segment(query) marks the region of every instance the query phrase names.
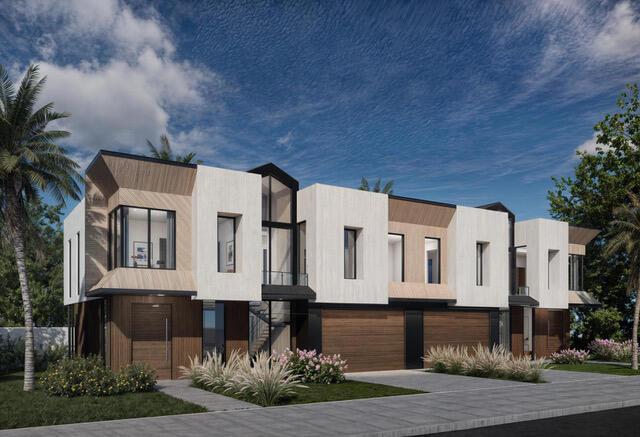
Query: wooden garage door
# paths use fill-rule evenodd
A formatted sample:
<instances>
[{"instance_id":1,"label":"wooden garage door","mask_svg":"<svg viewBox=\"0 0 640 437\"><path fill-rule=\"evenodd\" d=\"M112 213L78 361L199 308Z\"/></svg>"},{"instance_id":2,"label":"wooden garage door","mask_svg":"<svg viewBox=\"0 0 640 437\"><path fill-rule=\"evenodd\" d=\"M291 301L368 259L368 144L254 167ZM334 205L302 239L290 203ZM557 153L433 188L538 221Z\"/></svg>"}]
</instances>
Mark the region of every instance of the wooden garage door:
<instances>
[{"instance_id":1,"label":"wooden garage door","mask_svg":"<svg viewBox=\"0 0 640 437\"><path fill-rule=\"evenodd\" d=\"M326 354L339 354L348 361L348 372L403 369L405 365L404 318L404 312L400 310L336 310L322 309L322 352Z\"/></svg>"},{"instance_id":2,"label":"wooden garage door","mask_svg":"<svg viewBox=\"0 0 640 437\"><path fill-rule=\"evenodd\" d=\"M478 343L488 346L490 342L490 324L488 312L459 311L424 311L424 350L426 354L430 347L441 345L456 345L472 347L478 345Z\"/></svg>"},{"instance_id":3,"label":"wooden garage door","mask_svg":"<svg viewBox=\"0 0 640 437\"><path fill-rule=\"evenodd\" d=\"M568 310L552 310L540 308L534 309L534 326L535 338L534 336L536 358L545 357L566 347L568 343L569 325L569 314Z\"/></svg>"}]
</instances>

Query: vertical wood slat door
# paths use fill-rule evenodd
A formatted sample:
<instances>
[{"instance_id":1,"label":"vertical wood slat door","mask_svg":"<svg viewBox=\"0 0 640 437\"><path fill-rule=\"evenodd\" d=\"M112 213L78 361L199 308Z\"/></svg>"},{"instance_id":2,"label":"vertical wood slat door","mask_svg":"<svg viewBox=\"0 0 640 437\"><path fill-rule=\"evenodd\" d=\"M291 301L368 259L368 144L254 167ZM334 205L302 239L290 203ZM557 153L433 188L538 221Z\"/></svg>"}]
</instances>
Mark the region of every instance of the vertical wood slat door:
<instances>
[{"instance_id":1,"label":"vertical wood slat door","mask_svg":"<svg viewBox=\"0 0 640 437\"><path fill-rule=\"evenodd\" d=\"M132 303L132 346L131 362L144 362L156 369L159 379L171 379L172 348L171 323L171 304L158 304Z\"/></svg>"}]
</instances>

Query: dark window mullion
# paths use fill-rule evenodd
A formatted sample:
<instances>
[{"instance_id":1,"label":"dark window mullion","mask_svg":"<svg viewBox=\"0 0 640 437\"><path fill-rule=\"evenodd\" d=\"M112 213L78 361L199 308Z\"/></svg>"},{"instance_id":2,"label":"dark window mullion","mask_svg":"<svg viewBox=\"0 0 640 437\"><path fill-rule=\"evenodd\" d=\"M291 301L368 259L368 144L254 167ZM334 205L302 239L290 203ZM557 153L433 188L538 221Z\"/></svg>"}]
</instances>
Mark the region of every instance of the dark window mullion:
<instances>
[{"instance_id":1,"label":"dark window mullion","mask_svg":"<svg viewBox=\"0 0 640 437\"><path fill-rule=\"evenodd\" d=\"M147 251L147 268L151 268L151 209L147 209L147 216L148 214L147 221L147 232L148 230L147 239L147 244L148 242Z\"/></svg>"}]
</instances>

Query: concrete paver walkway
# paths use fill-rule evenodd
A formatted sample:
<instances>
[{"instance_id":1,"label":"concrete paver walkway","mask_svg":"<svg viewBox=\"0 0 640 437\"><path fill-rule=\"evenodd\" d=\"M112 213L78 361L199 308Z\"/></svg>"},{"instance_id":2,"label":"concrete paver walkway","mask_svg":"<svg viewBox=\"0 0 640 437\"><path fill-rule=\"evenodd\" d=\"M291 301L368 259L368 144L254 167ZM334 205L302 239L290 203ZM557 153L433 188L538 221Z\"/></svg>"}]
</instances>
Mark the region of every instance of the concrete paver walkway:
<instances>
[{"instance_id":1,"label":"concrete paver walkway","mask_svg":"<svg viewBox=\"0 0 640 437\"><path fill-rule=\"evenodd\" d=\"M242 401L226 396L199 389L191 386L191 380L162 380L158 382L158 390L173 397L205 407L209 411L223 411L238 410L254 408L260 408L260 407L250 403Z\"/></svg>"},{"instance_id":2,"label":"concrete paver walkway","mask_svg":"<svg viewBox=\"0 0 640 437\"><path fill-rule=\"evenodd\" d=\"M63 435L67 437L82 436L126 435L131 437L177 435L186 436L205 434L209 436L236 435L310 436L323 435L392 436L398 437L458 430L530 420L640 405L640 377L605 377L560 383L540 384L526 384L381 398L277 407L146 418L1 431L0 436L29 436L38 437Z\"/></svg>"}]
</instances>

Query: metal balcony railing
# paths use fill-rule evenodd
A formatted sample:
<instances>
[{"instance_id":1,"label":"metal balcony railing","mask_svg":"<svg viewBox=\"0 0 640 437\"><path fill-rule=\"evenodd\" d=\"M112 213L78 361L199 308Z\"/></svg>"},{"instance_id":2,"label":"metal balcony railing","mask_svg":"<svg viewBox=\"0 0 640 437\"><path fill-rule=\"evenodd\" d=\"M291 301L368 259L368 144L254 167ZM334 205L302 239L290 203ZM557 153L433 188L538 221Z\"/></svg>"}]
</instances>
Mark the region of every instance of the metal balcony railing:
<instances>
[{"instance_id":1,"label":"metal balcony railing","mask_svg":"<svg viewBox=\"0 0 640 437\"><path fill-rule=\"evenodd\" d=\"M527 286L518 286L513 294L513 295L524 296L529 296L529 287Z\"/></svg>"},{"instance_id":2,"label":"metal balcony railing","mask_svg":"<svg viewBox=\"0 0 640 437\"><path fill-rule=\"evenodd\" d=\"M262 284L281 285L294 285L294 281L293 283L294 276L292 272L272 271L263 271ZM297 273L297 282L296 285L308 286L308 275L305 273Z\"/></svg>"}]
</instances>

